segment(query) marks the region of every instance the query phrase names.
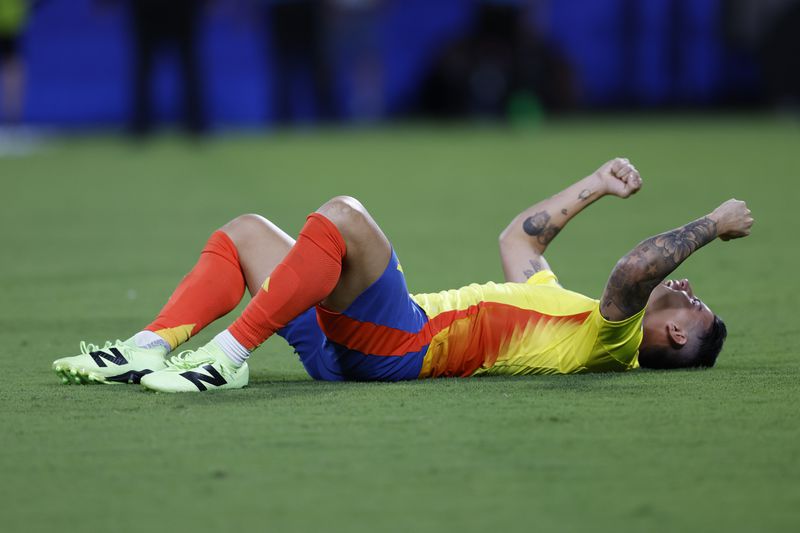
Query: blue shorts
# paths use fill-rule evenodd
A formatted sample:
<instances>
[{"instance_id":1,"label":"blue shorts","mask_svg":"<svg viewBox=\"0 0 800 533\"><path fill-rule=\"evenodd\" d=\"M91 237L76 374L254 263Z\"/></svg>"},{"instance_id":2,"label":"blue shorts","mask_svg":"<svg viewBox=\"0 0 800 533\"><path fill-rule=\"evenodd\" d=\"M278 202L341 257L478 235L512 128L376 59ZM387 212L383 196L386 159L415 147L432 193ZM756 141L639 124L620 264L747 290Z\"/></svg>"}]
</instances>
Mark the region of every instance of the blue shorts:
<instances>
[{"instance_id":1,"label":"blue shorts","mask_svg":"<svg viewBox=\"0 0 800 533\"><path fill-rule=\"evenodd\" d=\"M319 306L307 310L276 333L293 347L309 375L314 379L329 381L393 381L418 379L428 345L413 342L427 325L428 318L423 310L411 298L396 255L393 250L390 260L382 276L369 287L342 313L334 313Z\"/></svg>"}]
</instances>

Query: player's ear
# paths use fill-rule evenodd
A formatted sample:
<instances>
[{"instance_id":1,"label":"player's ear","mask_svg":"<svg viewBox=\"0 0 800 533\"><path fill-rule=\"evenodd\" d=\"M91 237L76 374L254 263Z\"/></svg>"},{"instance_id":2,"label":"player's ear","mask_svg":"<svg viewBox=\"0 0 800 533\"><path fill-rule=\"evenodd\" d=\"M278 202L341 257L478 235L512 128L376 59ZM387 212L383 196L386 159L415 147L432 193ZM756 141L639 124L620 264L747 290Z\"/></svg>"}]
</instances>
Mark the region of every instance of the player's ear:
<instances>
[{"instance_id":1,"label":"player's ear","mask_svg":"<svg viewBox=\"0 0 800 533\"><path fill-rule=\"evenodd\" d=\"M684 346L688 342L688 337L686 331L674 321L670 321L665 325L667 337L672 345L677 348Z\"/></svg>"}]
</instances>

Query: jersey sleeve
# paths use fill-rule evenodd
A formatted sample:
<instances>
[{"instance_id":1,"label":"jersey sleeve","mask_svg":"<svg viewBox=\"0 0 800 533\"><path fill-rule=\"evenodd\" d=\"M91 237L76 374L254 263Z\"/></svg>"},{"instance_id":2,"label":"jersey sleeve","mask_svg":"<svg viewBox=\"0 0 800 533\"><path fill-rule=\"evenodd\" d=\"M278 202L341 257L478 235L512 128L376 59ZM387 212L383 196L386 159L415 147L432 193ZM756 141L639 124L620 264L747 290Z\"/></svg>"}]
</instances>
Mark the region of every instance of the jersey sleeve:
<instances>
[{"instance_id":1,"label":"jersey sleeve","mask_svg":"<svg viewBox=\"0 0 800 533\"><path fill-rule=\"evenodd\" d=\"M608 370L626 370L638 368L638 350L643 337L642 322L644 315L644 309L635 315L621 321L609 321L602 316L598 304L591 317L597 328L596 354L595 365L606 366Z\"/></svg>"},{"instance_id":2,"label":"jersey sleeve","mask_svg":"<svg viewBox=\"0 0 800 533\"><path fill-rule=\"evenodd\" d=\"M532 285L547 285L559 287L560 285L556 276L552 271L548 270L543 270L536 273L527 280L526 283Z\"/></svg>"}]
</instances>

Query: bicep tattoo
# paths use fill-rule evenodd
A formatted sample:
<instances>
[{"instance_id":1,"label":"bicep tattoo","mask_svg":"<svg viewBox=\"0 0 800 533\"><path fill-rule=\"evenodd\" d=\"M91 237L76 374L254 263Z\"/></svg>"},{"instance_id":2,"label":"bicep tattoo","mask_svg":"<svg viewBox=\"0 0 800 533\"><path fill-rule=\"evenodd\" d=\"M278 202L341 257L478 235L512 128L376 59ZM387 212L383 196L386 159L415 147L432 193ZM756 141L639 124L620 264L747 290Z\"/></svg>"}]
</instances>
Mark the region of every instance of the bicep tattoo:
<instances>
[{"instance_id":1,"label":"bicep tattoo","mask_svg":"<svg viewBox=\"0 0 800 533\"><path fill-rule=\"evenodd\" d=\"M554 224L550 224L550 214L546 211L541 211L529 217L523 223L523 229L529 236L534 237L541 245L546 246L554 239L561 230L560 226Z\"/></svg>"}]
</instances>

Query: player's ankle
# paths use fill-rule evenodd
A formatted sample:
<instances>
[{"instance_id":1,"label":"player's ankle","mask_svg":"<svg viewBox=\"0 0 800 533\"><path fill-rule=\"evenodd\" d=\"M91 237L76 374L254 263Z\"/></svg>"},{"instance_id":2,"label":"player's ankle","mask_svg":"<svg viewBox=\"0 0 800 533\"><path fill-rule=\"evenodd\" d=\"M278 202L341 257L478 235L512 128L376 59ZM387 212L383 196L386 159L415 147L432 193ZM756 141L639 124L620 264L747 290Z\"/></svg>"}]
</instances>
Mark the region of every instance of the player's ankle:
<instances>
[{"instance_id":1,"label":"player's ankle","mask_svg":"<svg viewBox=\"0 0 800 533\"><path fill-rule=\"evenodd\" d=\"M154 332L147 330L142 330L126 341L125 342L139 348L151 350L159 352L165 356L172 350L172 348L168 341Z\"/></svg>"},{"instance_id":2,"label":"player's ankle","mask_svg":"<svg viewBox=\"0 0 800 533\"><path fill-rule=\"evenodd\" d=\"M243 365L248 358L251 352L246 348L227 330L224 330L215 336L211 343L215 344L226 357L225 363L229 364L238 368Z\"/></svg>"}]
</instances>

